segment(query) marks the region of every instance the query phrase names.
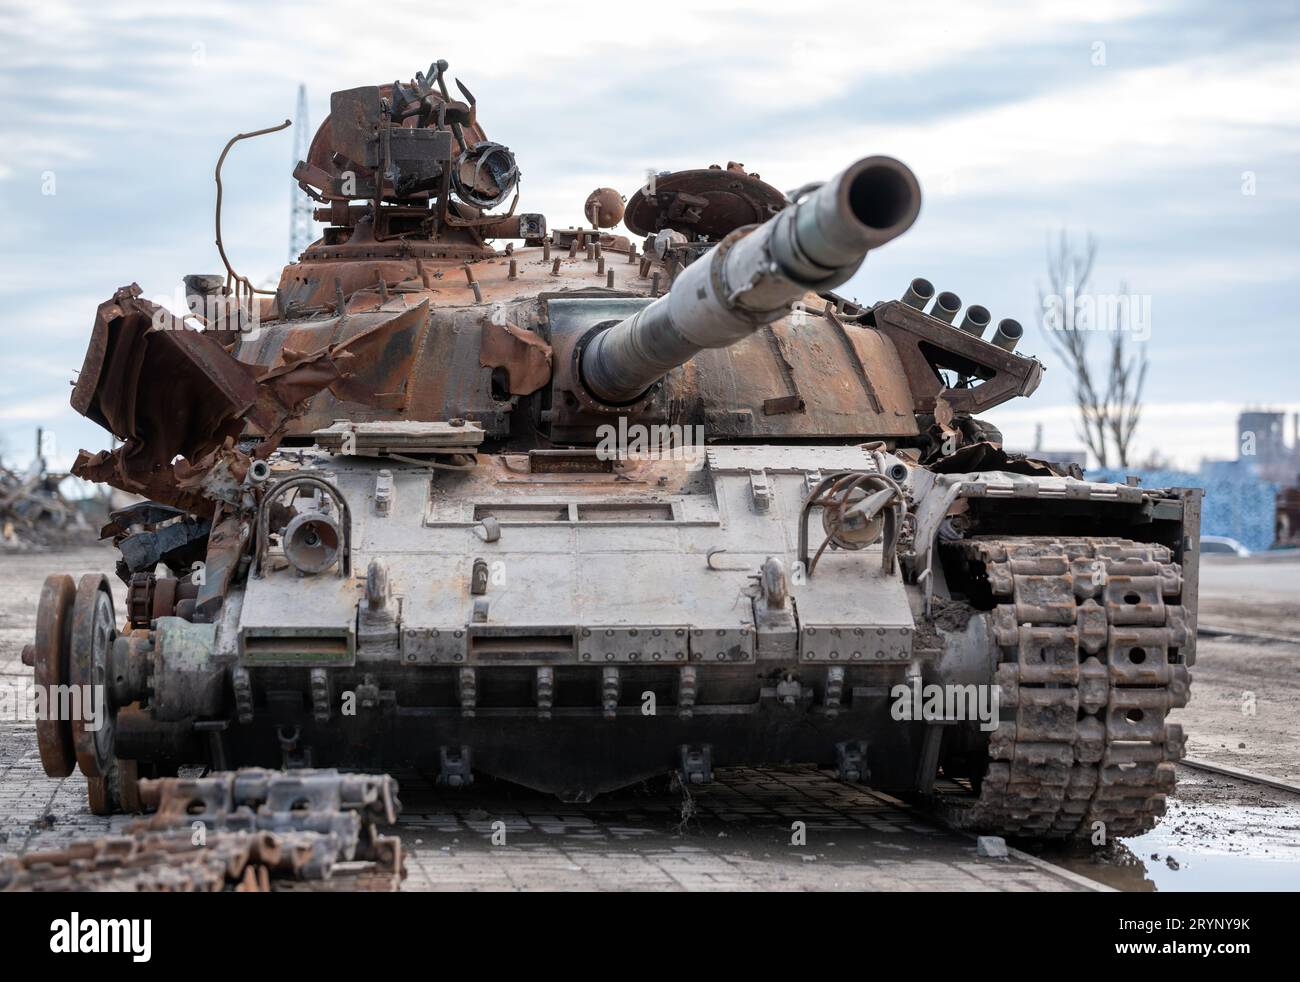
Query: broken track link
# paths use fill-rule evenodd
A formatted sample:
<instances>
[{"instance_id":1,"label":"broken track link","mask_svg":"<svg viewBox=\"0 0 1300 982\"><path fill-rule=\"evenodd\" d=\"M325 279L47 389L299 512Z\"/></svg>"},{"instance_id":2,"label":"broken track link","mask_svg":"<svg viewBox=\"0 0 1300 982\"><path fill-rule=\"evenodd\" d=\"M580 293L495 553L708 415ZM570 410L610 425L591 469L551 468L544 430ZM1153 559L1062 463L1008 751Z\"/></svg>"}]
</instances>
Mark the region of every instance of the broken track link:
<instances>
[{"instance_id":1,"label":"broken track link","mask_svg":"<svg viewBox=\"0 0 1300 982\"><path fill-rule=\"evenodd\" d=\"M1104 837L1135 835L1153 828L1175 783L1174 763L1185 754L1181 726L1165 722L1170 710L1187 705L1191 679L1182 654L1189 639L1185 608L1181 606L1182 576L1167 547L1115 538L1030 537L972 539L957 545L969 561L983 562L996 605L992 612L993 633L1002 656L996 672L1003 708L1014 710L1014 719L1004 717L990 737L987 771L974 798L938 798L939 813L951 824L967 830L1036 838L1091 838L1102 822Z\"/></svg>"},{"instance_id":2,"label":"broken track link","mask_svg":"<svg viewBox=\"0 0 1300 982\"><path fill-rule=\"evenodd\" d=\"M140 796L157 811L130 824L126 834L76 841L62 848L0 859L0 891L122 891L147 892L265 891L299 883L325 889L397 890L404 873L400 840L377 833L377 826L394 824L399 810L396 781L386 775L343 774L330 770L270 771L253 768L196 778L170 778L140 781ZM340 863L351 864L344 875L337 871Z\"/></svg>"}]
</instances>

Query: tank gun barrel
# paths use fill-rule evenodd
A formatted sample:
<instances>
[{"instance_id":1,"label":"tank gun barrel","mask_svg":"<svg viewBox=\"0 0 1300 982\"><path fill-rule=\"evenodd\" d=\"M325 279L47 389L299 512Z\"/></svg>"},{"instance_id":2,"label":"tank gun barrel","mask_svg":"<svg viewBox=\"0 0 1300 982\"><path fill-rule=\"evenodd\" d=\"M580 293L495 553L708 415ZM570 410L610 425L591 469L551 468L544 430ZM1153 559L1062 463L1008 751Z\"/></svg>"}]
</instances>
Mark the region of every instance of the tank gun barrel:
<instances>
[{"instance_id":1,"label":"tank gun barrel","mask_svg":"<svg viewBox=\"0 0 1300 982\"><path fill-rule=\"evenodd\" d=\"M811 290L824 291L844 283L856 272L869 251L906 232L918 215L921 197L918 182L909 167L886 155L862 159L756 228L736 230L677 275L670 291L637 313L595 336L587 345L580 358L583 383L591 394L612 406L635 401L656 380L703 349L729 346L788 313L794 303Z\"/></svg>"}]
</instances>

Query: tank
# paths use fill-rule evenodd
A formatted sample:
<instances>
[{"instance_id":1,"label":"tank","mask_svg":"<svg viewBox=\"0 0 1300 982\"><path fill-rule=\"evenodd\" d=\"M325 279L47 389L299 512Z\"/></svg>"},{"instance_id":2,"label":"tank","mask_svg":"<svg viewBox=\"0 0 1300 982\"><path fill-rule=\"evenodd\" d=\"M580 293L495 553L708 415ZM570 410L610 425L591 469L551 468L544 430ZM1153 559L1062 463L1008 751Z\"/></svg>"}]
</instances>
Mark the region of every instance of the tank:
<instances>
[{"instance_id":1,"label":"tank","mask_svg":"<svg viewBox=\"0 0 1300 982\"><path fill-rule=\"evenodd\" d=\"M1168 714L1186 703L1194 654L1200 491L1090 482L1078 471L1010 452L981 413L1036 390L1044 368L1021 351L1023 328L918 277L892 298L864 304L835 291L918 218L922 193L910 168L886 155L834 162L833 177L782 193L737 163L654 175L628 196L602 186L581 202L586 225L550 229L543 215L519 210L521 169L513 150L487 139L468 88L453 99L440 61L412 81L340 91L295 175L325 232L263 293L233 269L217 229L224 274L187 276L185 309L172 313L125 286L99 308L71 404L123 443L77 459L75 473L140 496L103 530L119 550L117 578L51 576L42 591L35 642L24 652L38 684L67 698L37 726L41 758L51 777L85 774L96 812L135 807L140 779L171 776L180 766L318 768L425 773L451 789L488 775L576 801L670 774L689 789L726 766L805 762L918 802L957 827L1008 836L1102 839L1144 831L1162 814L1184 739Z\"/></svg>"}]
</instances>

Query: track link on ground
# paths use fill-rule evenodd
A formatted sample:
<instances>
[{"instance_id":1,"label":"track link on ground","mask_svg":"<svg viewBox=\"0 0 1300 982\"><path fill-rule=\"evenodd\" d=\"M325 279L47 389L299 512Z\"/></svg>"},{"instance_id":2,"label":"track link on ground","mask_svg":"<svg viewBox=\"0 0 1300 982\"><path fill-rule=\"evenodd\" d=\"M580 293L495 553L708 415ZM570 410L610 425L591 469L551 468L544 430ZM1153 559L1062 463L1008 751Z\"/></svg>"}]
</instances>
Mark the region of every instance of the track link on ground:
<instances>
[{"instance_id":1,"label":"track link on ground","mask_svg":"<svg viewBox=\"0 0 1300 982\"><path fill-rule=\"evenodd\" d=\"M261 892L304 884L315 887L370 890L397 890L404 875L400 839L378 834L377 827L394 825L399 810L396 781L386 775L343 774L332 770L300 770L286 773L250 768L198 778L170 778L140 781L140 794L153 813L132 823L124 834L75 841L62 848L0 858L0 891ZM346 875L333 875L340 864L349 864Z\"/></svg>"},{"instance_id":2,"label":"track link on ground","mask_svg":"<svg viewBox=\"0 0 1300 982\"><path fill-rule=\"evenodd\" d=\"M1191 679L1182 654L1188 639L1187 615L1181 603L1182 573L1166 547L1115 538L974 538L956 545L970 562L983 563L994 599L993 632L1002 657L996 672L1003 709L1010 709L990 737L987 769L976 796L940 798L941 815L955 827L996 834L1042 838L1090 838L1135 835L1153 828L1175 783L1174 763L1185 753L1181 726L1165 722L1169 711L1187 704Z\"/></svg>"}]
</instances>

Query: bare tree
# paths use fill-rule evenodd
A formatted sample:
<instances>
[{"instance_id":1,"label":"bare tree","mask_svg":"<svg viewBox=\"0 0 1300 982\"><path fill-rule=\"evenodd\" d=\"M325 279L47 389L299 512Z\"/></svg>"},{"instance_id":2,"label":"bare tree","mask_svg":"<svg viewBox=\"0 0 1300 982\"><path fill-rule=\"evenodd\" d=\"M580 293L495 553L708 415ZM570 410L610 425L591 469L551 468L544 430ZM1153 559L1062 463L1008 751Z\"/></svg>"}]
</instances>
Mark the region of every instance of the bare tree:
<instances>
[{"instance_id":1,"label":"bare tree","mask_svg":"<svg viewBox=\"0 0 1300 982\"><path fill-rule=\"evenodd\" d=\"M1124 296L1128 289L1121 284L1121 303L1099 306L1088 291L1097 249L1096 239L1089 233L1082 246L1074 244L1063 229L1056 244L1047 247L1047 287L1039 286L1039 321L1041 330L1074 377L1074 397L1080 413L1080 437L1102 467L1110 467L1112 445L1119 465L1128 467L1133 436L1141 415L1141 399L1147 368L1145 351L1128 351ZM1095 375L1089 346L1094 333L1108 333L1111 340L1106 372ZM1094 323L1100 310L1104 310L1106 323Z\"/></svg>"},{"instance_id":2,"label":"bare tree","mask_svg":"<svg viewBox=\"0 0 1300 982\"><path fill-rule=\"evenodd\" d=\"M1135 353L1129 354L1126 340L1130 335L1130 325L1126 318L1132 315L1124 301L1115 307L1115 323L1106 325L1111 334L1111 353L1107 400L1108 427L1115 446L1119 466L1126 467L1133 463L1131 452L1133 435L1140 420L1142 409L1141 399L1148 366L1145 348L1139 345ZM1120 298L1131 298L1126 283L1120 282Z\"/></svg>"}]
</instances>

